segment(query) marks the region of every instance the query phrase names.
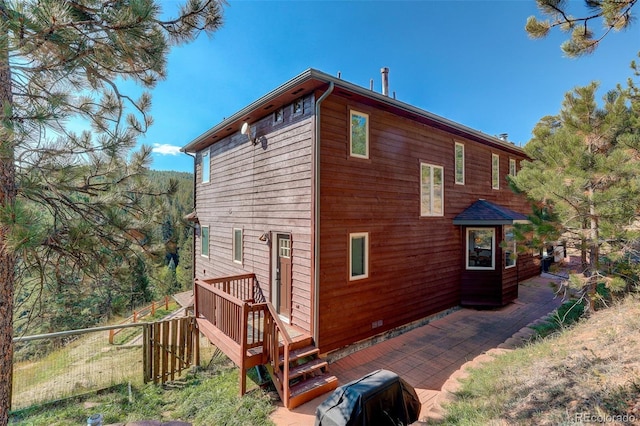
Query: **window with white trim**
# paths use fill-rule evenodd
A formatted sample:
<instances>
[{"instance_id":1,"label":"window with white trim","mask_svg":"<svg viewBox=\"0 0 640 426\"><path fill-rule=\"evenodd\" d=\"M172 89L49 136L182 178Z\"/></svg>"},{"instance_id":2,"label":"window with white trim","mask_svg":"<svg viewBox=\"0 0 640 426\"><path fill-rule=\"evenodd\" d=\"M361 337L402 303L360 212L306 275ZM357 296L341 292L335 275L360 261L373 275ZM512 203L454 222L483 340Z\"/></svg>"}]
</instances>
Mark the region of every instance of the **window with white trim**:
<instances>
[{"instance_id":1,"label":"window with white trim","mask_svg":"<svg viewBox=\"0 0 640 426\"><path fill-rule=\"evenodd\" d=\"M514 227L511 225L505 225L504 228L503 244L504 250L503 248L505 259L505 269L507 269L516 266L516 243L514 231Z\"/></svg>"},{"instance_id":2,"label":"window with white trim","mask_svg":"<svg viewBox=\"0 0 640 426\"><path fill-rule=\"evenodd\" d=\"M209 226L201 226L200 231L201 252L201 256L205 257L209 257Z\"/></svg>"},{"instance_id":3,"label":"window with white trim","mask_svg":"<svg viewBox=\"0 0 640 426\"><path fill-rule=\"evenodd\" d=\"M443 167L424 163L420 163L420 212L421 216L443 216L444 212L444 195L443 178L444 174Z\"/></svg>"},{"instance_id":4,"label":"window with white trim","mask_svg":"<svg viewBox=\"0 0 640 426\"><path fill-rule=\"evenodd\" d=\"M464 144L457 142L455 144L455 183L458 184L464 185L465 181L465 167L464 148Z\"/></svg>"},{"instance_id":5,"label":"window with white trim","mask_svg":"<svg viewBox=\"0 0 640 426\"><path fill-rule=\"evenodd\" d=\"M492 161L491 165L492 177L492 189L499 189L500 185L500 178L499 163L500 159L498 154L492 154Z\"/></svg>"},{"instance_id":6,"label":"window with white trim","mask_svg":"<svg viewBox=\"0 0 640 426\"><path fill-rule=\"evenodd\" d=\"M369 246L368 242L369 234L366 232L362 233L351 233L349 236L349 268L350 280L354 280L363 279L368 277L368 268Z\"/></svg>"},{"instance_id":7,"label":"window with white trim","mask_svg":"<svg viewBox=\"0 0 640 426\"><path fill-rule=\"evenodd\" d=\"M210 179L210 154L209 150L207 150L202 152L201 159L202 172L201 177L201 182L204 183L208 183Z\"/></svg>"},{"instance_id":8,"label":"window with white trim","mask_svg":"<svg viewBox=\"0 0 640 426\"><path fill-rule=\"evenodd\" d=\"M516 160L511 158L509 160L509 173L511 176L515 176L517 175L517 171Z\"/></svg>"},{"instance_id":9,"label":"window with white trim","mask_svg":"<svg viewBox=\"0 0 640 426\"><path fill-rule=\"evenodd\" d=\"M351 109L350 114L350 155L353 157L364 158L369 159L369 118L368 114L362 113Z\"/></svg>"},{"instance_id":10,"label":"window with white trim","mask_svg":"<svg viewBox=\"0 0 640 426\"><path fill-rule=\"evenodd\" d=\"M233 262L242 264L243 260L243 230L240 228L233 228L233 238L232 242Z\"/></svg>"},{"instance_id":11,"label":"window with white trim","mask_svg":"<svg viewBox=\"0 0 640 426\"><path fill-rule=\"evenodd\" d=\"M466 269L473 270L491 270L495 269L495 228L467 228L466 233L467 250L466 251Z\"/></svg>"}]
</instances>

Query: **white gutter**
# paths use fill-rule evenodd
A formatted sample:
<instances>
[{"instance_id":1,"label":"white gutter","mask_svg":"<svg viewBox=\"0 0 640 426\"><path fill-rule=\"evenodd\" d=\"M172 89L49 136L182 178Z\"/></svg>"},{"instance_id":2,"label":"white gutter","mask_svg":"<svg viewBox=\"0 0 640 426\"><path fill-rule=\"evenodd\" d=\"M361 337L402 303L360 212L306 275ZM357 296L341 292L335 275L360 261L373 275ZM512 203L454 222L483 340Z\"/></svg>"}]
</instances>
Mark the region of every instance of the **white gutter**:
<instances>
[{"instance_id":1,"label":"white gutter","mask_svg":"<svg viewBox=\"0 0 640 426\"><path fill-rule=\"evenodd\" d=\"M319 271L320 233L320 139L320 119L321 117L320 106L324 99L330 95L334 88L334 83L331 81L327 90L318 99L315 104L315 128L314 147L315 163L314 167L315 191L314 228L314 301L313 336L316 347L319 345L319 298L320 292L319 283L320 275Z\"/></svg>"}]
</instances>

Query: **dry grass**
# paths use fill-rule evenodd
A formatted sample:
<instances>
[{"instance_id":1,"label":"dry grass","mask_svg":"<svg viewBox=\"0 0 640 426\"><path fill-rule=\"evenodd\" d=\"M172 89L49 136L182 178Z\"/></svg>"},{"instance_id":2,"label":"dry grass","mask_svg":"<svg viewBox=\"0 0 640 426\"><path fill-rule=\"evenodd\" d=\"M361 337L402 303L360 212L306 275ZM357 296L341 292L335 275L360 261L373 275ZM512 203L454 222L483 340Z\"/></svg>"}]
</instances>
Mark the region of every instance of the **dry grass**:
<instances>
[{"instance_id":1,"label":"dry grass","mask_svg":"<svg viewBox=\"0 0 640 426\"><path fill-rule=\"evenodd\" d=\"M580 321L575 327L524 348L505 354L492 362L472 371L457 394L456 400L446 408L445 424L465 424L544 425L601 423L614 424L640 424L640 296L629 296L624 300L608 309L597 312L587 319Z\"/></svg>"}]
</instances>

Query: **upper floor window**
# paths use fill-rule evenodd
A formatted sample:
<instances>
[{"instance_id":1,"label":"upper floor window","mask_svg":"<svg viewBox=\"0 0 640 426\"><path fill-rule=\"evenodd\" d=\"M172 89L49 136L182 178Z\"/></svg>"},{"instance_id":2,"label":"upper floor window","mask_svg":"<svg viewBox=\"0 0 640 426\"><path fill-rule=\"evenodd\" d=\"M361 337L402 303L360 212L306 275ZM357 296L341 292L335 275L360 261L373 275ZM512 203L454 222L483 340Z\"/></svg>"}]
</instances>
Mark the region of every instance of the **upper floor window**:
<instances>
[{"instance_id":1,"label":"upper floor window","mask_svg":"<svg viewBox=\"0 0 640 426\"><path fill-rule=\"evenodd\" d=\"M464 144L457 142L455 144L455 184L465 184L465 167L464 148Z\"/></svg>"},{"instance_id":2,"label":"upper floor window","mask_svg":"<svg viewBox=\"0 0 640 426\"><path fill-rule=\"evenodd\" d=\"M206 183L210 181L210 155L209 150L207 150L202 152L202 159L201 163L202 169L202 175L201 173L202 178L201 182Z\"/></svg>"},{"instance_id":3,"label":"upper floor window","mask_svg":"<svg viewBox=\"0 0 640 426\"><path fill-rule=\"evenodd\" d=\"M421 164L420 176L421 216L442 216L444 208L443 191L443 167L422 163Z\"/></svg>"},{"instance_id":4,"label":"upper floor window","mask_svg":"<svg viewBox=\"0 0 640 426\"><path fill-rule=\"evenodd\" d=\"M352 110L350 113L350 155L354 157L365 158L369 158L369 117L367 114Z\"/></svg>"},{"instance_id":5,"label":"upper floor window","mask_svg":"<svg viewBox=\"0 0 640 426\"><path fill-rule=\"evenodd\" d=\"M240 228L233 228L233 240L232 242L233 262L242 264L243 260L243 230Z\"/></svg>"},{"instance_id":6,"label":"upper floor window","mask_svg":"<svg viewBox=\"0 0 640 426\"><path fill-rule=\"evenodd\" d=\"M298 98L293 102L292 107L292 113L295 115L302 114L304 111L304 102L303 98Z\"/></svg>"},{"instance_id":7,"label":"upper floor window","mask_svg":"<svg viewBox=\"0 0 640 426\"><path fill-rule=\"evenodd\" d=\"M369 234L365 232L363 233L354 233L350 234L350 244L349 249L350 255L349 260L350 280L354 280L363 279L368 277L368 259L369 253L368 240Z\"/></svg>"},{"instance_id":8,"label":"upper floor window","mask_svg":"<svg viewBox=\"0 0 640 426\"><path fill-rule=\"evenodd\" d=\"M209 227L207 226L201 226L200 232L201 248L201 255L205 257L209 257Z\"/></svg>"},{"instance_id":9,"label":"upper floor window","mask_svg":"<svg viewBox=\"0 0 640 426\"><path fill-rule=\"evenodd\" d=\"M492 189L499 189L500 185L500 178L499 163L500 159L498 154L492 154L491 174L492 178Z\"/></svg>"},{"instance_id":10,"label":"upper floor window","mask_svg":"<svg viewBox=\"0 0 640 426\"><path fill-rule=\"evenodd\" d=\"M511 158L509 160L509 173L511 176L515 176L517 175L517 171L516 160Z\"/></svg>"},{"instance_id":11,"label":"upper floor window","mask_svg":"<svg viewBox=\"0 0 640 426\"><path fill-rule=\"evenodd\" d=\"M278 108L274 113L274 123L279 123L283 122L284 116L284 109L282 108Z\"/></svg>"}]
</instances>

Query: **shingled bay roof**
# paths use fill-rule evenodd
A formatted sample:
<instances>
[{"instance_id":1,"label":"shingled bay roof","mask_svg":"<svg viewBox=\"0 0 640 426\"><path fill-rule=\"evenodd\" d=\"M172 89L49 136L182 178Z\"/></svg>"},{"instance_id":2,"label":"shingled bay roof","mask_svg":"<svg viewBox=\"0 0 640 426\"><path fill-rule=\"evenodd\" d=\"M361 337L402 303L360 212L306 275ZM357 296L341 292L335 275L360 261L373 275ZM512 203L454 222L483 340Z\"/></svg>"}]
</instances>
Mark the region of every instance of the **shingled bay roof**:
<instances>
[{"instance_id":1,"label":"shingled bay roof","mask_svg":"<svg viewBox=\"0 0 640 426\"><path fill-rule=\"evenodd\" d=\"M453 225L481 225L485 226L496 225L505 225L517 223L524 223L528 222L527 216L521 213L516 212L507 208L490 202L483 199L479 199L453 219Z\"/></svg>"}]
</instances>

